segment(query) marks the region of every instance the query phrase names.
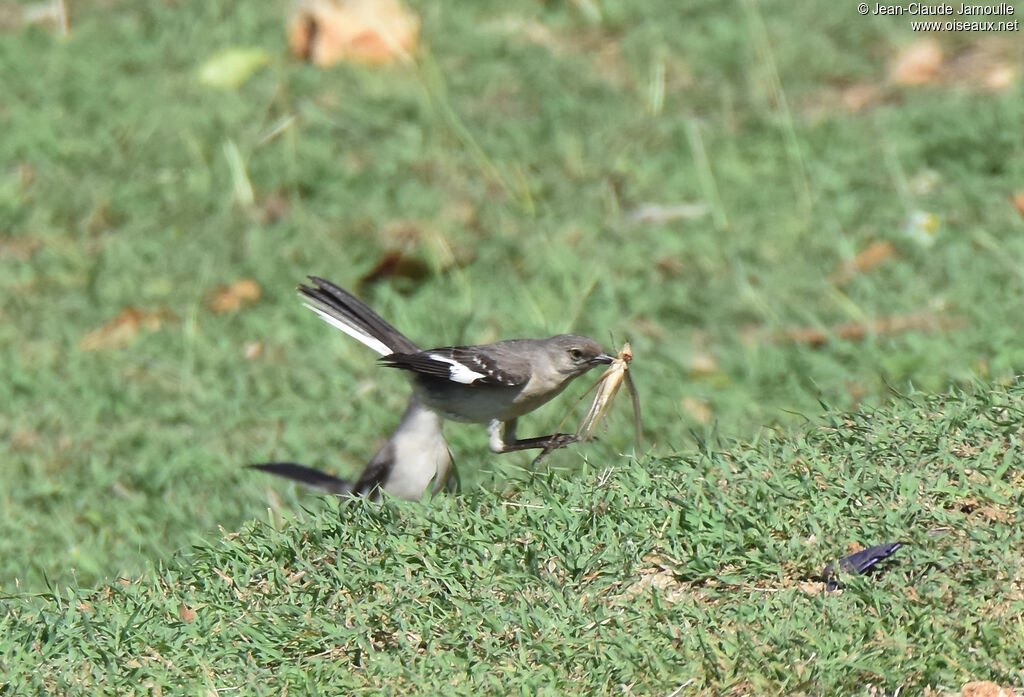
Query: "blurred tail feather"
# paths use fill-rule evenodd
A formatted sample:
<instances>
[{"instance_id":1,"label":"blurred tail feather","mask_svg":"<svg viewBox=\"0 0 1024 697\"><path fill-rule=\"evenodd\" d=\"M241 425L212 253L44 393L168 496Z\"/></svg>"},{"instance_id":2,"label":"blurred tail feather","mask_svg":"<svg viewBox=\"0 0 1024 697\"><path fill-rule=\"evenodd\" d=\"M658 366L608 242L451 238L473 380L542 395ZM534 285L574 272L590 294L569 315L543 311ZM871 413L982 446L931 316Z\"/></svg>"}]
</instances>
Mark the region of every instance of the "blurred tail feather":
<instances>
[{"instance_id":1,"label":"blurred tail feather","mask_svg":"<svg viewBox=\"0 0 1024 697\"><path fill-rule=\"evenodd\" d=\"M313 489L336 495L344 495L352 493L353 487L353 482L333 476L316 469L295 463L265 463L249 465L248 467L272 474L298 483Z\"/></svg>"}]
</instances>

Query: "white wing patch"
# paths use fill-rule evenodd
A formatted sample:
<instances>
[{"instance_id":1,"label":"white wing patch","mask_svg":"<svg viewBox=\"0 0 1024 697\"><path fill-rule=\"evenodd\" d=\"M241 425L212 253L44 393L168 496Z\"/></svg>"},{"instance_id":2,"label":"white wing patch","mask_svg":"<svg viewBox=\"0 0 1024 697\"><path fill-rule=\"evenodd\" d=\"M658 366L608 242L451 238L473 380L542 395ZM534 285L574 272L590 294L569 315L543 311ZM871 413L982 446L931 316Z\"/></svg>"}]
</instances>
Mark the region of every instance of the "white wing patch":
<instances>
[{"instance_id":1,"label":"white wing patch","mask_svg":"<svg viewBox=\"0 0 1024 697\"><path fill-rule=\"evenodd\" d=\"M454 382L465 384L471 384L480 379L486 377L486 374L477 372L473 370L464 364L456 360L429 352L429 359L446 363L450 365L449 372L449 379Z\"/></svg>"},{"instance_id":2,"label":"white wing patch","mask_svg":"<svg viewBox=\"0 0 1024 697\"><path fill-rule=\"evenodd\" d=\"M309 303L304 303L304 306L316 312L320 317L324 321L365 345L382 356L391 354L392 350L379 340L365 332L357 328Z\"/></svg>"}]
</instances>

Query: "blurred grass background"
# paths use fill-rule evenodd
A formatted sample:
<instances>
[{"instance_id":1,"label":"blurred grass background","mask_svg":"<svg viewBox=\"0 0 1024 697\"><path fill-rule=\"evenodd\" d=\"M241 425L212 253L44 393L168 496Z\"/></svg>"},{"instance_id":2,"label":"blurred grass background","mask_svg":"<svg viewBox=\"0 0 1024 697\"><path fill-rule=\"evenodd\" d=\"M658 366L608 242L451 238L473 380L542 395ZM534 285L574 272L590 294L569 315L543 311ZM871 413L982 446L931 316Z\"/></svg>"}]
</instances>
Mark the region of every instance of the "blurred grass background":
<instances>
[{"instance_id":1,"label":"blurred grass background","mask_svg":"<svg viewBox=\"0 0 1024 697\"><path fill-rule=\"evenodd\" d=\"M1024 187L1024 107L1021 35L935 34L949 56L992 55L1016 69L1016 80L995 90L974 73L907 88L887 79L889 60L918 37L902 19L861 17L832 3L511 2L493 6L419 2L424 47L414 67L318 69L286 58L282 5L212 1L75 3L68 39L41 27L5 24L0 46L5 75L0 115L0 351L0 587L5 592L130 575L224 529L233 530L271 506L334 506L242 469L245 463L287 458L346 475L356 472L390 430L407 393L401 376L375 369L370 353L301 309L293 288L309 273L352 287L396 247L422 262L426 276L365 285L360 292L373 307L424 346L573 331L633 342L648 441L660 455L693 450L696 437L756 440L764 427L792 429L823 410L884 403L891 388L936 390L981 379L1008 384L1024 362L1019 326L1024 275L1024 222L1008 198ZM497 488L522 475L530 456L491 456L479 426L447 427L465 487ZM812 346L776 338L788 329L829 327L891 316L954 317L957 326L938 331L881 332ZM197 80L198 67L218 50L242 46L268 50L273 60L237 90L213 90ZM549 466L573 471L586 459L610 463L631 444L628 406L620 400L602 442L559 452ZM144 329L119 348L84 351L81 341L130 306L160 315L159 329ZM221 315L209 309L220 285L251 278L263 289L258 303ZM874 242L890 242L895 252L875 269L838 282L834 272ZM582 390L583 383L521 425L523 435L550 431ZM703 204L707 213L664 222L638 221L637 211L650 204ZM873 89L865 106L851 105L851 88Z\"/></svg>"}]
</instances>

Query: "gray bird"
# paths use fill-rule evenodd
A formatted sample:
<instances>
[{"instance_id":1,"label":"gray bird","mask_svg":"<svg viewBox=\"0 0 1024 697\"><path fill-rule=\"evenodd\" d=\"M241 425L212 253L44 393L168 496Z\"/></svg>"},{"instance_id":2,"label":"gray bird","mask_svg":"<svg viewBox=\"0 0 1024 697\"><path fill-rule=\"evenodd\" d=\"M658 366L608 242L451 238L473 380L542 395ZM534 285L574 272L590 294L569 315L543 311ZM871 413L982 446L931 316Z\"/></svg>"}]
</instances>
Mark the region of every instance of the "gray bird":
<instances>
[{"instance_id":1,"label":"gray bird","mask_svg":"<svg viewBox=\"0 0 1024 697\"><path fill-rule=\"evenodd\" d=\"M311 309L325 321L380 354L380 364L409 372L414 393L397 428L382 448L371 459L358 481L352 483L294 463L271 463L252 466L331 493L378 496L380 489L400 498L418 499L429 489L434 492L455 481L453 461L441 429L442 417L459 421L487 424L490 450L499 453L541 448L537 461L551 451L579 440L576 434L557 434L517 440L516 420L560 394L572 380L596 366L610 364L614 358L588 337L566 334L543 339L517 339L476 346L454 346L422 350L355 296L320 277L309 277L314 286L299 285L299 291Z\"/></svg>"}]
</instances>

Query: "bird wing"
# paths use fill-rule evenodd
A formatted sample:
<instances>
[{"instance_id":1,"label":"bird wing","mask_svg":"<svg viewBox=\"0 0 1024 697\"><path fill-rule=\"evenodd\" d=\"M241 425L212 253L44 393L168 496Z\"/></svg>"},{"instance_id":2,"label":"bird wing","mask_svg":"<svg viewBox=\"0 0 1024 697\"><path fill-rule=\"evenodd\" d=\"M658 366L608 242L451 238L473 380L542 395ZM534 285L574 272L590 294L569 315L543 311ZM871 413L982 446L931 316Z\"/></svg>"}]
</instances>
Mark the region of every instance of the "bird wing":
<instances>
[{"instance_id":1,"label":"bird wing","mask_svg":"<svg viewBox=\"0 0 1024 697\"><path fill-rule=\"evenodd\" d=\"M469 346L443 347L417 353L394 353L379 359L383 365L410 371L419 374L468 385L485 385L505 387L520 387L529 382L531 375L529 361L499 343L480 346Z\"/></svg>"}]
</instances>

